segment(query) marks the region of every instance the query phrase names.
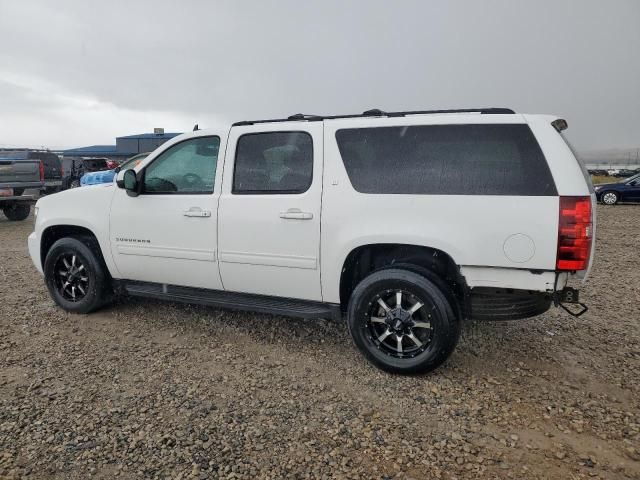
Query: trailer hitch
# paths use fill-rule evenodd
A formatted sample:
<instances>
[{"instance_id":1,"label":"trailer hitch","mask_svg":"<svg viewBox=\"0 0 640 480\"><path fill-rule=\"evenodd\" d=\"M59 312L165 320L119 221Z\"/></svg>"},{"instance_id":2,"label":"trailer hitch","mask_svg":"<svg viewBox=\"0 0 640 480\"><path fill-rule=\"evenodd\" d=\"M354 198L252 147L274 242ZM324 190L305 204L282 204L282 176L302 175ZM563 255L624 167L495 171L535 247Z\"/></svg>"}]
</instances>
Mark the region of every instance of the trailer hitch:
<instances>
[{"instance_id":1,"label":"trailer hitch","mask_svg":"<svg viewBox=\"0 0 640 480\"><path fill-rule=\"evenodd\" d=\"M569 287L564 287L563 289L554 291L553 298L554 306L563 308L566 312L575 317L579 317L588 311L588 307L583 303L579 301L579 290ZM577 309L574 307L569 308L568 305L573 305L578 307Z\"/></svg>"}]
</instances>

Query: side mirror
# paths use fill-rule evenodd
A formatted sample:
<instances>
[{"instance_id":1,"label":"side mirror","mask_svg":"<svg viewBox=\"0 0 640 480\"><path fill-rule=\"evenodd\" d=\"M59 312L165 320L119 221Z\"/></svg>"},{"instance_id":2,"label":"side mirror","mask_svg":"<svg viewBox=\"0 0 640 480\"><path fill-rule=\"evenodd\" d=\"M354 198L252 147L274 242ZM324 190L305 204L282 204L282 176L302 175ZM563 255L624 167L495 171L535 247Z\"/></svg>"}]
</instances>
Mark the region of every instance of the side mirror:
<instances>
[{"instance_id":1,"label":"side mirror","mask_svg":"<svg viewBox=\"0 0 640 480\"><path fill-rule=\"evenodd\" d=\"M138 196L138 188L139 184L135 170L128 169L130 170L126 170L118 172L116 182L118 187L126 190L128 195L133 196Z\"/></svg>"}]
</instances>

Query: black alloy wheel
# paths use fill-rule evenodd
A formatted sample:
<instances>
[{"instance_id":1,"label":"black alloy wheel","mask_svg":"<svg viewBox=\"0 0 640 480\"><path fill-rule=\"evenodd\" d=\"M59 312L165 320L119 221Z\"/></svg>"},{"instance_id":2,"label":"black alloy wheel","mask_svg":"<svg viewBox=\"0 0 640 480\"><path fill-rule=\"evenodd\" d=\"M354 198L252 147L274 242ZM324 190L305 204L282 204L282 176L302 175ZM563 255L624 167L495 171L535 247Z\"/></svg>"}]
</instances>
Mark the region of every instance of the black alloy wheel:
<instances>
[{"instance_id":1,"label":"black alloy wheel","mask_svg":"<svg viewBox=\"0 0 640 480\"><path fill-rule=\"evenodd\" d=\"M43 268L46 282L50 295L59 306L67 311L77 313L88 313L99 308L111 298L112 292L110 278L108 272L100 254L100 246L94 238L84 237L67 237L57 240L47 252Z\"/></svg>"},{"instance_id":2,"label":"black alloy wheel","mask_svg":"<svg viewBox=\"0 0 640 480\"><path fill-rule=\"evenodd\" d=\"M451 299L455 297L441 288L437 283L411 271L395 268L378 270L365 278L356 286L351 296L348 308L348 325L353 341L369 361L385 371L408 374L432 371L444 362L454 350L460 335L461 323Z\"/></svg>"}]
</instances>

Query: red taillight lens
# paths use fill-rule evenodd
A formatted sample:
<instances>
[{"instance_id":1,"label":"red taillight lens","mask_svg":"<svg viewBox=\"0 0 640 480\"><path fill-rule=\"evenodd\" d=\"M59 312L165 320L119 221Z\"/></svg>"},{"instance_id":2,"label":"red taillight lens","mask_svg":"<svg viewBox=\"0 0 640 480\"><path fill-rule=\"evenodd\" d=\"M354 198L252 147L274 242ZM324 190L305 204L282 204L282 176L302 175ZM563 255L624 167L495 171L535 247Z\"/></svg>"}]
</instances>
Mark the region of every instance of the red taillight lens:
<instances>
[{"instance_id":1,"label":"red taillight lens","mask_svg":"<svg viewBox=\"0 0 640 480\"><path fill-rule=\"evenodd\" d=\"M560 197L559 227L558 232L557 270L570 271L586 270L590 255L592 240L592 215L591 198L588 196L580 197Z\"/></svg>"},{"instance_id":2,"label":"red taillight lens","mask_svg":"<svg viewBox=\"0 0 640 480\"><path fill-rule=\"evenodd\" d=\"M44 182L45 178L45 173L44 164L41 160L39 163L39 165L40 181L43 182Z\"/></svg>"}]
</instances>

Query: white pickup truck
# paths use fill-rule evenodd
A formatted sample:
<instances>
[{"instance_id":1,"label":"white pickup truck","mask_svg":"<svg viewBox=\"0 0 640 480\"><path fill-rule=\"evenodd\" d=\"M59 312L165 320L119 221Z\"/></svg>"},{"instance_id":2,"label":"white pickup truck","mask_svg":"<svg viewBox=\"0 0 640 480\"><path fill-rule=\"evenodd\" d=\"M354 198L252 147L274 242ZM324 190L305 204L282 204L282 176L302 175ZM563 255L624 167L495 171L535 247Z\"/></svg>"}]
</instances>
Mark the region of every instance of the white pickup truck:
<instances>
[{"instance_id":1,"label":"white pickup truck","mask_svg":"<svg viewBox=\"0 0 640 480\"><path fill-rule=\"evenodd\" d=\"M36 206L35 230L28 239L30 254L56 303L70 312L89 313L118 293L303 317L345 317L355 344L372 363L388 371L406 373L430 371L446 360L455 347L465 319L514 319L540 315L553 304L577 303L577 291L566 285L571 276L585 277L593 256L595 198L588 176L561 135L567 122L554 116L517 114L508 109L490 109L387 113L376 109L362 114L330 117L297 115L281 120L246 121L181 135L159 147L133 170L120 171L114 183L72 190L41 199Z\"/></svg>"}]
</instances>

